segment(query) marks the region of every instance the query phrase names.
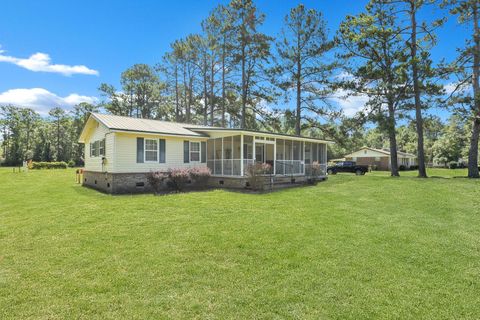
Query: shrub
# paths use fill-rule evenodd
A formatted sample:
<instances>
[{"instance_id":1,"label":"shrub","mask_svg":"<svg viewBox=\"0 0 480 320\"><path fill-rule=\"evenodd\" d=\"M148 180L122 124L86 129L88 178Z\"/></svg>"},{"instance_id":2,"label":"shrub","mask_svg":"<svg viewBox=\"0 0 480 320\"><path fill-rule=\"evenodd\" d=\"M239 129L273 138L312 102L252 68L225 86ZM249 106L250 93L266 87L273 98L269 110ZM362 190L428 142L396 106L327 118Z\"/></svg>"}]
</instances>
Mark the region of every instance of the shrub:
<instances>
[{"instance_id":1,"label":"shrub","mask_svg":"<svg viewBox=\"0 0 480 320\"><path fill-rule=\"evenodd\" d=\"M66 169L68 166L66 162L31 162L30 169Z\"/></svg>"},{"instance_id":2,"label":"shrub","mask_svg":"<svg viewBox=\"0 0 480 320\"><path fill-rule=\"evenodd\" d=\"M458 167L458 163L454 161L451 161L449 164L449 168L452 169L457 169Z\"/></svg>"},{"instance_id":3,"label":"shrub","mask_svg":"<svg viewBox=\"0 0 480 320\"><path fill-rule=\"evenodd\" d=\"M75 167L76 164L74 160L70 160L68 163L68 167L72 168Z\"/></svg>"},{"instance_id":4,"label":"shrub","mask_svg":"<svg viewBox=\"0 0 480 320\"><path fill-rule=\"evenodd\" d=\"M322 168L321 164L317 161L314 161L310 166L310 174L311 178L308 181L313 184L316 183L316 182L318 178L322 173Z\"/></svg>"},{"instance_id":5,"label":"shrub","mask_svg":"<svg viewBox=\"0 0 480 320\"><path fill-rule=\"evenodd\" d=\"M250 187L254 190L263 190L265 187L265 180L263 176L265 174L271 171L271 165L264 163L256 163L251 165L247 166L247 173L248 179L247 177Z\"/></svg>"},{"instance_id":6,"label":"shrub","mask_svg":"<svg viewBox=\"0 0 480 320\"><path fill-rule=\"evenodd\" d=\"M399 167L399 171L405 171L406 169L405 165L400 165Z\"/></svg>"},{"instance_id":7,"label":"shrub","mask_svg":"<svg viewBox=\"0 0 480 320\"><path fill-rule=\"evenodd\" d=\"M211 175L211 172L209 168L205 167L194 167L189 170L190 178L197 184L202 185L206 184L208 180Z\"/></svg>"},{"instance_id":8,"label":"shrub","mask_svg":"<svg viewBox=\"0 0 480 320\"><path fill-rule=\"evenodd\" d=\"M166 180L167 180L168 176L169 175L163 172L156 171L154 172L149 172L147 175L147 180L156 194L157 194L164 188Z\"/></svg>"},{"instance_id":9,"label":"shrub","mask_svg":"<svg viewBox=\"0 0 480 320\"><path fill-rule=\"evenodd\" d=\"M167 182L168 186L178 192L183 190L185 186L190 179L190 173L188 168L186 169L171 169L168 171L168 175L169 181Z\"/></svg>"},{"instance_id":10,"label":"shrub","mask_svg":"<svg viewBox=\"0 0 480 320\"><path fill-rule=\"evenodd\" d=\"M410 168L410 170L418 170L418 165L411 165Z\"/></svg>"}]
</instances>

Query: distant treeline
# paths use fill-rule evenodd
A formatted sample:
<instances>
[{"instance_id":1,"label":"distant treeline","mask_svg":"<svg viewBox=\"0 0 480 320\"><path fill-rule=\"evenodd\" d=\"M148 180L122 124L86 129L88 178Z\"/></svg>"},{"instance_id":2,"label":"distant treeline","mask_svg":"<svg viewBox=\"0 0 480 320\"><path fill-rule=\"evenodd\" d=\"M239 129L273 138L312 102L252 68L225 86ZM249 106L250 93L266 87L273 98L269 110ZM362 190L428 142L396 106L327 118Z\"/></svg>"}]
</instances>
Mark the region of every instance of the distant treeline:
<instances>
[{"instance_id":1,"label":"distant treeline","mask_svg":"<svg viewBox=\"0 0 480 320\"><path fill-rule=\"evenodd\" d=\"M374 146L365 136L374 131L382 138L382 145L390 149L393 175L398 175L397 149L418 154L419 176L426 176L425 165L436 157L439 161L457 161L457 156L469 159L469 177L478 177L478 142L480 131L480 41L478 0L425 1L411 0L371 0L360 15L346 17L335 32L328 33L325 19L320 11L300 5L290 9L276 34L264 34L261 29L266 17L251 0L233 0L228 4L215 7L201 24L201 32L174 41L156 65L136 64L121 73L120 88L104 83L99 88L104 100L98 107L112 114L238 128L259 129L332 139L338 144L331 150L335 156L351 150L364 143ZM14 125L4 123L4 156L7 163L13 163L31 155L36 159L74 160L81 163L83 149L75 142L86 115L81 107L70 114L53 109L49 118L41 119L42 127L34 138L24 136L28 130L19 133ZM434 61L430 53L438 41L438 31L448 19L456 19L462 26L467 40L454 59ZM429 132L430 108L444 108L452 113L449 124L434 132ZM446 136L445 130L451 126L457 127L459 150L434 150L435 141ZM346 116L338 102L347 97L361 100L365 105L354 115ZM23 127L31 125L30 116L19 111ZM405 144L401 133L408 130L409 142ZM375 124L376 130L366 130L366 124ZM11 112L3 111L3 117L10 117ZM442 141L442 146L453 145Z\"/></svg>"}]
</instances>

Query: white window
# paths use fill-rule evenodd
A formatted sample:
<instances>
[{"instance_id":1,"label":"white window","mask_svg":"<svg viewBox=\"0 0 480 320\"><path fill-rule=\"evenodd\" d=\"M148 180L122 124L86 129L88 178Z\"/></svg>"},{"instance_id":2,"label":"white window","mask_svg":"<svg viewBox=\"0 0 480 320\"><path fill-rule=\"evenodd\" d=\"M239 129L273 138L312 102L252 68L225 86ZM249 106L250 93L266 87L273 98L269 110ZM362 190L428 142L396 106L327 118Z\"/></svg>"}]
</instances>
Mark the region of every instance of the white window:
<instances>
[{"instance_id":1,"label":"white window","mask_svg":"<svg viewBox=\"0 0 480 320\"><path fill-rule=\"evenodd\" d=\"M145 146L144 150L145 156L145 162L157 162L158 160L158 140L154 139L145 139L144 142L145 140L144 146Z\"/></svg>"},{"instance_id":2,"label":"white window","mask_svg":"<svg viewBox=\"0 0 480 320\"><path fill-rule=\"evenodd\" d=\"M190 162L199 162L200 160L200 142L190 142Z\"/></svg>"},{"instance_id":3,"label":"white window","mask_svg":"<svg viewBox=\"0 0 480 320\"><path fill-rule=\"evenodd\" d=\"M381 161L381 158L379 157L375 157L375 161Z\"/></svg>"}]
</instances>

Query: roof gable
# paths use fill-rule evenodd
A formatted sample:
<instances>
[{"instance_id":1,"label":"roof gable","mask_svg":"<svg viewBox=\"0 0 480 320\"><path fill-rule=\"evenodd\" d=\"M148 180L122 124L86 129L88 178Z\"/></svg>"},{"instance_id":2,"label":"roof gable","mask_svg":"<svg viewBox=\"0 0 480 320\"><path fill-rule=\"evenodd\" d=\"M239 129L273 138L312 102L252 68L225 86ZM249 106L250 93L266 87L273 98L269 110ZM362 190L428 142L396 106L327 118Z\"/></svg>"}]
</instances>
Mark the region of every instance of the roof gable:
<instances>
[{"instance_id":1,"label":"roof gable","mask_svg":"<svg viewBox=\"0 0 480 320\"><path fill-rule=\"evenodd\" d=\"M346 157L369 157L376 156L381 157L390 156L390 152L388 150L372 148L368 147L362 147L360 150L356 151L345 156ZM397 151L397 155L404 158L407 157L416 158L416 156L415 155L399 151Z\"/></svg>"}]
</instances>

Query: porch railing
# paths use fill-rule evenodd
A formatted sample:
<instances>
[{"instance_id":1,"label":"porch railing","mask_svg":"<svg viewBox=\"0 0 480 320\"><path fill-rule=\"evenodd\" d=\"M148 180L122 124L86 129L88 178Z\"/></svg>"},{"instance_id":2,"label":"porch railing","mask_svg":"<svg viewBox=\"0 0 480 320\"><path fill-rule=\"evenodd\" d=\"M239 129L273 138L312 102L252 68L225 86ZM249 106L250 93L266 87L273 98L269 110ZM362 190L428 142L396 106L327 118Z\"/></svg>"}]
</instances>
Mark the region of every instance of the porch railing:
<instances>
[{"instance_id":1,"label":"porch railing","mask_svg":"<svg viewBox=\"0 0 480 320\"><path fill-rule=\"evenodd\" d=\"M222 160L207 160L207 165L213 175L224 176L241 176L241 159L224 159ZM275 175L298 175L303 174L305 168L305 175L309 176L312 175L311 164L305 164L300 160L277 160L275 163ZM243 159L244 173L246 175L248 166L254 164L256 160L250 159ZM320 171L319 175L322 176L326 175L327 168L327 164L320 164ZM273 167L272 169L272 175L273 173Z\"/></svg>"},{"instance_id":2,"label":"porch railing","mask_svg":"<svg viewBox=\"0 0 480 320\"><path fill-rule=\"evenodd\" d=\"M275 163L275 174L280 175L292 175L303 174L304 170L304 165L303 161L299 160L277 160Z\"/></svg>"},{"instance_id":3,"label":"porch railing","mask_svg":"<svg viewBox=\"0 0 480 320\"><path fill-rule=\"evenodd\" d=\"M236 176L241 176L241 159L224 159L222 160L207 160L207 166L210 170L213 175Z\"/></svg>"}]
</instances>

